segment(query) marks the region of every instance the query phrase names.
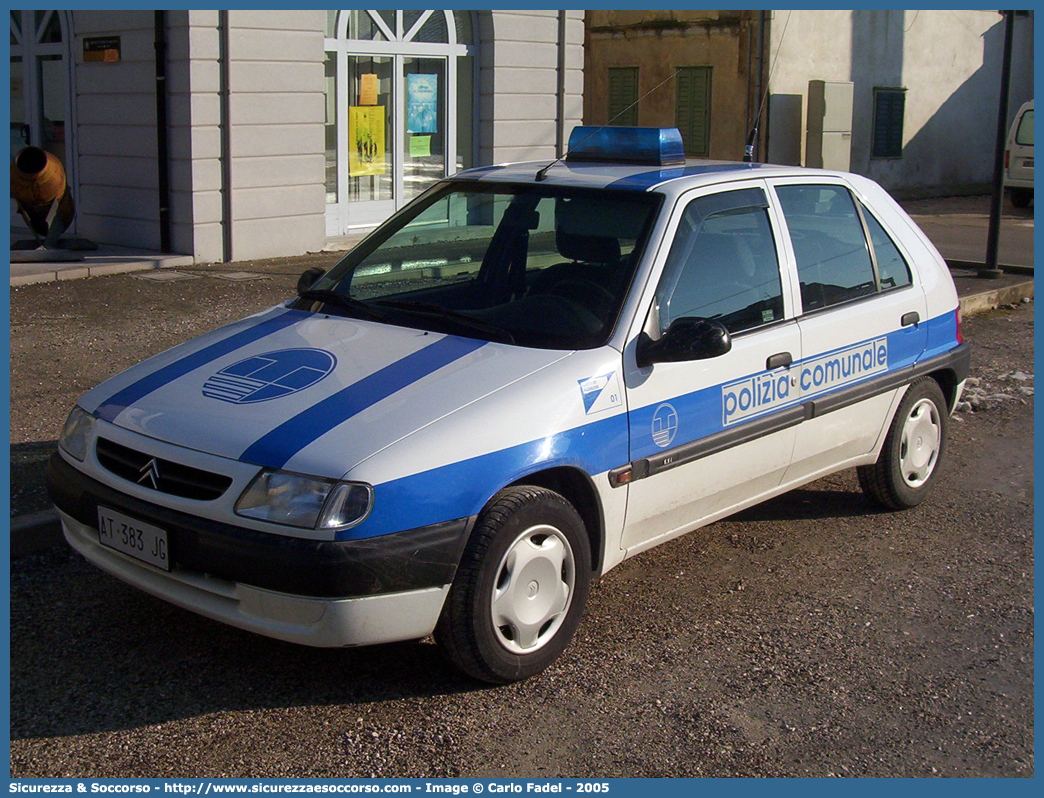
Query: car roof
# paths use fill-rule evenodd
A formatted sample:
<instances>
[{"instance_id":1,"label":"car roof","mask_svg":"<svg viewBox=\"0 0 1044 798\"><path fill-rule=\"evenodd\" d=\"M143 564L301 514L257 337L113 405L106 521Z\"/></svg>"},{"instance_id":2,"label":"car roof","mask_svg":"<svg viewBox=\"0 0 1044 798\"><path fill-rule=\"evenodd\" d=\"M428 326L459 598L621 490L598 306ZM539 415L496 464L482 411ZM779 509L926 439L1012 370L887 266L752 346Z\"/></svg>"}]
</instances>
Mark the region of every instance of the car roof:
<instances>
[{"instance_id":1,"label":"car roof","mask_svg":"<svg viewBox=\"0 0 1044 798\"><path fill-rule=\"evenodd\" d=\"M563 186L647 191L658 190L670 192L751 177L810 176L814 174L842 174L823 170L765 164L703 159L687 159L684 165L666 166L637 165L605 162L557 162L546 171L543 181L537 181L537 173L549 165L550 161L536 161L502 164L475 168L455 174L450 180L461 181L526 183L544 182L549 186Z\"/></svg>"}]
</instances>

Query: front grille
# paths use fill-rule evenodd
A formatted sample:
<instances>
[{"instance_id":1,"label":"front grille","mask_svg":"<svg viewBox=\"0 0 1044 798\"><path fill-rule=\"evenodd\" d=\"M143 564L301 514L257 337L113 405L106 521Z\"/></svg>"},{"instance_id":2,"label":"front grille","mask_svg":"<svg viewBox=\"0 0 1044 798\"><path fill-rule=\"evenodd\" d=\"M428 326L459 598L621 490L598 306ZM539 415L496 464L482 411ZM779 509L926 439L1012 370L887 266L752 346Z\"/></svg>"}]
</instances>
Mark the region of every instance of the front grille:
<instances>
[{"instance_id":1,"label":"front grille","mask_svg":"<svg viewBox=\"0 0 1044 798\"><path fill-rule=\"evenodd\" d=\"M205 471L143 453L99 437L96 448L96 455L99 462L106 470L121 478L160 492L184 498L205 501L217 499L228 489L232 482L230 477Z\"/></svg>"}]
</instances>

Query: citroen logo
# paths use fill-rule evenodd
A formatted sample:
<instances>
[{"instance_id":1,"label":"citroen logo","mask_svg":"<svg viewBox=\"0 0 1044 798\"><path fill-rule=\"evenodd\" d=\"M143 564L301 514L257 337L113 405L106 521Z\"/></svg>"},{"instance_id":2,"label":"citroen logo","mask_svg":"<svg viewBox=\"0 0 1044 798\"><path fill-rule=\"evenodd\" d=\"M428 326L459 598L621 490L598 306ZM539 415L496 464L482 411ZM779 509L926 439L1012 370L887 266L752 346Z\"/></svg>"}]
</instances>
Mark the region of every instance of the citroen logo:
<instances>
[{"instance_id":1,"label":"citroen logo","mask_svg":"<svg viewBox=\"0 0 1044 798\"><path fill-rule=\"evenodd\" d=\"M145 466L140 469L137 483L144 485L151 485L152 489L158 489L158 483L160 476L157 461L153 457Z\"/></svg>"}]
</instances>

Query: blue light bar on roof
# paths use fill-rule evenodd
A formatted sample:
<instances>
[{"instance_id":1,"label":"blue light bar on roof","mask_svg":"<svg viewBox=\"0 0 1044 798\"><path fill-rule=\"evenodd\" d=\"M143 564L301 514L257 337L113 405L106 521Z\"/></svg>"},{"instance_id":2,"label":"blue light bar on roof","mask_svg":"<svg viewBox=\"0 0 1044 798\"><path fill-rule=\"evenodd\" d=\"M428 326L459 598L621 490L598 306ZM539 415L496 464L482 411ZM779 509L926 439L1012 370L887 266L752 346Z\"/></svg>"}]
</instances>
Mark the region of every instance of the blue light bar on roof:
<instances>
[{"instance_id":1,"label":"blue light bar on roof","mask_svg":"<svg viewBox=\"0 0 1044 798\"><path fill-rule=\"evenodd\" d=\"M570 135L566 162L607 162L663 166L684 164L685 160L683 143L680 132L677 128L575 126Z\"/></svg>"}]
</instances>

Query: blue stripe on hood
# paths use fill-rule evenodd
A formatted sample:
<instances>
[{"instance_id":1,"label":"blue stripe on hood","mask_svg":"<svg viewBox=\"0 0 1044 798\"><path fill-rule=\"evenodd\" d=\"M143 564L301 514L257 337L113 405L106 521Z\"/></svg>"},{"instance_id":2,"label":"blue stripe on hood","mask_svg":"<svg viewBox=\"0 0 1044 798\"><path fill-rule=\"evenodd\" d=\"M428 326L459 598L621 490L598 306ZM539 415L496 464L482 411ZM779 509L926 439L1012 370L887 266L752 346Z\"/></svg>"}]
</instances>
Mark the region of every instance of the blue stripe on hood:
<instances>
[{"instance_id":1,"label":"blue stripe on hood","mask_svg":"<svg viewBox=\"0 0 1044 798\"><path fill-rule=\"evenodd\" d=\"M383 368L328 397L279 425L246 449L239 460L272 468L281 468L297 453L345 421L372 406L445 366L484 346L485 341L448 336Z\"/></svg>"},{"instance_id":2,"label":"blue stripe on hood","mask_svg":"<svg viewBox=\"0 0 1044 798\"><path fill-rule=\"evenodd\" d=\"M149 394L196 369L209 363L218 358L276 332L297 322L309 314L290 310L268 316L251 326L175 361L125 387L99 405L95 412L96 417L112 422L125 409Z\"/></svg>"}]
</instances>

